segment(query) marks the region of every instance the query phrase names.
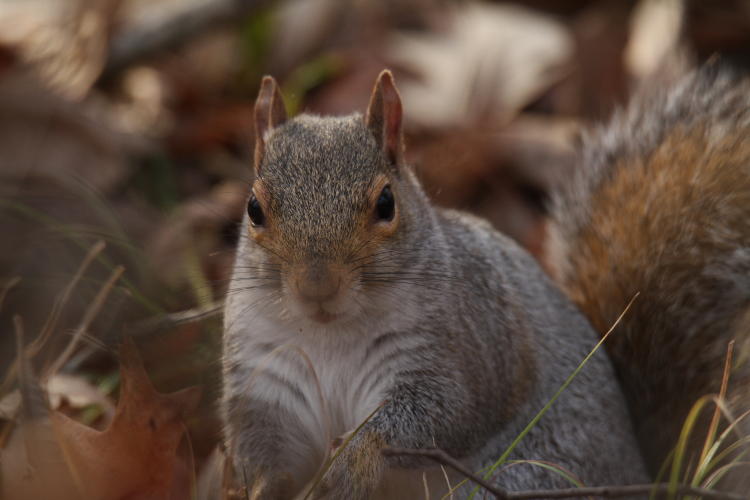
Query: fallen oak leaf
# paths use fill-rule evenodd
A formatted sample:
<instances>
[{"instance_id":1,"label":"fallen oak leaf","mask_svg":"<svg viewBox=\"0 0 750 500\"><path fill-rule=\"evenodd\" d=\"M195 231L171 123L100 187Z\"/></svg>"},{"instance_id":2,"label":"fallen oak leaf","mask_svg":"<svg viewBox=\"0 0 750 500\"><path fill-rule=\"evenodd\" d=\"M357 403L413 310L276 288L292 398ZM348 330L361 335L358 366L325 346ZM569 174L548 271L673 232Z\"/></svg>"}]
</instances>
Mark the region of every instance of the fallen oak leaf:
<instances>
[{"instance_id":1,"label":"fallen oak leaf","mask_svg":"<svg viewBox=\"0 0 750 500\"><path fill-rule=\"evenodd\" d=\"M102 432L88 427L58 412L51 412L50 419L55 438L49 447L60 449L64 460L56 460L67 467L70 476L59 480L61 487L55 488L55 481L50 481L46 470L30 470L24 480L45 478L46 488L53 488L55 498L77 498L97 500L150 500L175 498L188 498L190 485L184 484L184 478L189 476L187 463L178 456L178 447L185 431L183 418L196 407L200 398L200 389L194 386L168 395L156 391L146 373L142 361L132 340L126 339L120 349L121 375L121 391L114 417L109 427ZM24 457L17 456L7 457L4 452L4 462L17 462ZM25 493L20 496L7 496L13 500L31 498ZM31 428L32 423L23 423L20 430ZM3 478L18 482L21 478L5 477L5 469ZM12 493L15 489L11 484L6 491ZM81 489L80 495L72 494L75 489ZM176 476L183 478L182 483L174 480ZM12 475L19 476L17 468Z\"/></svg>"},{"instance_id":2,"label":"fallen oak leaf","mask_svg":"<svg viewBox=\"0 0 750 500\"><path fill-rule=\"evenodd\" d=\"M56 425L65 430L62 434L73 437L66 448L70 450L70 455L80 476L93 481L91 491L97 493L96 498L140 500L169 498L173 489L183 489L185 485L173 484L174 473L184 468L176 453L185 429L183 423L184 417L196 408L200 398L200 387L191 387L174 393L164 394L157 392L152 385L133 341L127 338L120 347L121 377L121 391L116 411L111 424L106 430L99 432L84 426L60 414L55 415ZM106 496L101 496L104 492L111 493Z\"/></svg>"}]
</instances>

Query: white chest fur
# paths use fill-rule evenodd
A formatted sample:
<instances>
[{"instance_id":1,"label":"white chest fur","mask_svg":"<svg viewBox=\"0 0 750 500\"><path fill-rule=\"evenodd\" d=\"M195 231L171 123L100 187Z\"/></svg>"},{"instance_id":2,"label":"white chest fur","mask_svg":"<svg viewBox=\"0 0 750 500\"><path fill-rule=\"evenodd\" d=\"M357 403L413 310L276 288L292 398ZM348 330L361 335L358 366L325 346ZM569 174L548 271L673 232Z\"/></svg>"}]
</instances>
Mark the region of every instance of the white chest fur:
<instances>
[{"instance_id":1,"label":"white chest fur","mask_svg":"<svg viewBox=\"0 0 750 500\"><path fill-rule=\"evenodd\" d=\"M297 443L304 448L312 447L316 455L325 454L334 438L354 429L367 418L383 402L394 373L408 362L409 356L398 355L418 348L423 341L418 336L409 334L409 325L385 319L365 326L351 325L345 329L325 329L279 322L254 314L252 323L246 323L243 318L227 317L227 333L231 336L225 355L247 368L240 380L235 380L233 390L240 391L249 398L258 399L283 408L290 421L289 426L301 430L292 434L306 443Z\"/></svg>"},{"instance_id":2,"label":"white chest fur","mask_svg":"<svg viewBox=\"0 0 750 500\"><path fill-rule=\"evenodd\" d=\"M383 321L365 327L354 327L345 331L308 331L281 326L273 321L256 318L251 327L236 331L242 338L230 355L239 356L250 369L244 384L245 395L283 407L289 421L283 425L300 432L289 432L286 437L300 441L287 443L294 449L309 450L308 459L317 458L317 464L304 459L297 463L300 472L317 470L330 449L333 438L352 431L372 414L384 400L395 373L409 363L409 356L403 354L423 347L424 340L417 335L409 335L408 324ZM435 494L446 491L446 473L437 468L388 471L375 498L391 500L417 498L424 495L424 488Z\"/></svg>"}]
</instances>

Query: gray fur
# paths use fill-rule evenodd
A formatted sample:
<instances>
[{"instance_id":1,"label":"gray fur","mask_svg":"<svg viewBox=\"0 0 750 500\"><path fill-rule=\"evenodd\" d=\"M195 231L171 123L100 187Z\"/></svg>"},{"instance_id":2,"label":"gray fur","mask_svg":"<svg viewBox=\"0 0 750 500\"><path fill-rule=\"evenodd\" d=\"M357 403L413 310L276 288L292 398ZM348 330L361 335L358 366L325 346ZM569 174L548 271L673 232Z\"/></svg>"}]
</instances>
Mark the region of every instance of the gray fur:
<instances>
[{"instance_id":1,"label":"gray fur","mask_svg":"<svg viewBox=\"0 0 750 500\"><path fill-rule=\"evenodd\" d=\"M433 208L409 168L390 166L358 115L340 118L322 118L302 115L277 128L268 139L260 174L272 201L270 213L278 225L284 256L273 255L247 236L241 239L225 313L224 416L228 446L249 478L271 477L263 498L285 498L301 489L319 466L333 437L351 432L382 401L382 405L333 466L324 493L330 498L370 498L387 470L421 468L435 472L434 464L403 458L375 461L368 470L374 478L357 476L355 467L367 436L377 436L390 447L442 448L475 470L494 462L596 344L597 336L585 319L545 276L533 259L514 243L474 216ZM511 459L537 459L557 463L588 485L626 484L647 481L633 436L628 412L606 355L601 351L592 358L575 381L511 455ZM388 174L400 213L399 227L368 262L359 281L352 287L358 313L329 326L316 326L295 315L284 284L291 264L313 258L346 263L353 251L357 216L369 208L365 192L377 174ZM539 467L519 464L497 474L493 481L512 490L570 486L559 476ZM304 349L318 375L319 387L312 383L308 365L295 356L277 355L270 363L264 355L283 343ZM278 277L263 283L263 290L248 286L273 269L280 269ZM260 365L275 372L276 378L252 377ZM471 488L463 488L455 498L464 498ZM388 279L368 280L366 273ZM296 389L284 390L285 383L296 384ZM340 375L329 373L341 365Z\"/></svg>"}]
</instances>

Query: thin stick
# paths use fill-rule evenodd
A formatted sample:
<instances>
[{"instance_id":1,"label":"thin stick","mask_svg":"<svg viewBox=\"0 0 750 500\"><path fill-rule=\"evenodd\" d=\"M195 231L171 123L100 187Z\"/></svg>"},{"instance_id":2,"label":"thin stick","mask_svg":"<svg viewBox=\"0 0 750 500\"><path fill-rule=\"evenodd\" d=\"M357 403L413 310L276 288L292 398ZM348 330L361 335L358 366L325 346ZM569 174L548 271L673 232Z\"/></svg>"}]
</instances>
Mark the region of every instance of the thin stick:
<instances>
[{"instance_id":1,"label":"thin stick","mask_svg":"<svg viewBox=\"0 0 750 500\"><path fill-rule=\"evenodd\" d=\"M46 396L33 378L26 355L24 345L24 329L23 322L20 316L16 315L13 318L17 349L19 391L21 395L21 406L22 416L26 421L46 416L49 412Z\"/></svg>"},{"instance_id":2,"label":"thin stick","mask_svg":"<svg viewBox=\"0 0 750 500\"><path fill-rule=\"evenodd\" d=\"M381 452L386 456L415 456L427 458L437 463L450 467L493 494L497 498L503 500L526 500L558 498L602 497L613 498L663 493L674 491L683 495L692 495L706 499L719 500L748 500L748 497L732 493L710 490L684 485L678 485L676 490L671 490L672 485L666 483L617 486L587 487L550 490L533 490L510 492L492 484L481 477L468 470L465 466L442 450L436 449L385 448Z\"/></svg>"},{"instance_id":3,"label":"thin stick","mask_svg":"<svg viewBox=\"0 0 750 500\"><path fill-rule=\"evenodd\" d=\"M442 450L437 448L431 449L386 448L381 451L384 456L419 456L429 458L438 463L444 465L453 469L487 490L491 492L498 498L505 498L506 492L496 487L484 479L476 475L455 459Z\"/></svg>"},{"instance_id":4,"label":"thin stick","mask_svg":"<svg viewBox=\"0 0 750 500\"><path fill-rule=\"evenodd\" d=\"M9 279L0 291L0 309L1 309L5 299L10 290L15 286L21 281L21 277L16 277Z\"/></svg>"},{"instance_id":5,"label":"thin stick","mask_svg":"<svg viewBox=\"0 0 750 500\"><path fill-rule=\"evenodd\" d=\"M699 464L702 464L708 454L710 448L714 441L714 438L718 428L718 425L721 414L720 406L718 404L714 411L712 419L710 423L709 429L700 458ZM731 368L734 346L734 339L727 344L727 351L719 395L719 399L723 401L725 400Z\"/></svg>"},{"instance_id":6,"label":"thin stick","mask_svg":"<svg viewBox=\"0 0 750 500\"><path fill-rule=\"evenodd\" d=\"M156 331L169 329L181 325L197 322L220 315L224 305L223 302L215 302L205 307L200 307L166 314L138 322L128 328L129 335L136 337L142 335L148 334Z\"/></svg>"},{"instance_id":7,"label":"thin stick","mask_svg":"<svg viewBox=\"0 0 750 500\"><path fill-rule=\"evenodd\" d=\"M36 355L49 338L56 328L62 312L65 308L74 290L88 268L97 256L105 249L106 245L104 241L98 241L90 248L73 277L54 304L50 314L38 337L33 340L27 350L27 354L30 358Z\"/></svg>"},{"instance_id":8,"label":"thin stick","mask_svg":"<svg viewBox=\"0 0 750 500\"><path fill-rule=\"evenodd\" d=\"M55 330L61 314L70 298L75 288L82 277L86 270L97 256L102 252L106 245L103 241L99 241L90 248L73 277L61 294L56 298L51 312L40 333L25 349L27 359L32 359L41 349L46 343L51 335ZM4 394L9 391L12 384L16 376L18 368L18 360L14 360L8 369L1 385L0 383L0 394Z\"/></svg>"}]
</instances>

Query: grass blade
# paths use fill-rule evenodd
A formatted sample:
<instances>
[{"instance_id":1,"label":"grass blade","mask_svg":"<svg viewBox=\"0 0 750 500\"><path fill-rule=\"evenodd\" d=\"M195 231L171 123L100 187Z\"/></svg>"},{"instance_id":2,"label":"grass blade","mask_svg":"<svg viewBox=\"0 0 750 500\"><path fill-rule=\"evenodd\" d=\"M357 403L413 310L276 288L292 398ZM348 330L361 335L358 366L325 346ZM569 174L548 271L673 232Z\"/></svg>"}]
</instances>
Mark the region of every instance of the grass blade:
<instances>
[{"instance_id":1,"label":"grass blade","mask_svg":"<svg viewBox=\"0 0 750 500\"><path fill-rule=\"evenodd\" d=\"M640 293L636 293L610 328L584 359L568 377L562 385L553 396L514 440L500 457L485 473L484 478L489 479L494 473L497 468L506 462L508 457L519 443L538 422L576 377L590 359L599 349L619 324L632 306ZM476 486L468 498L471 500L480 489Z\"/></svg>"}]
</instances>

